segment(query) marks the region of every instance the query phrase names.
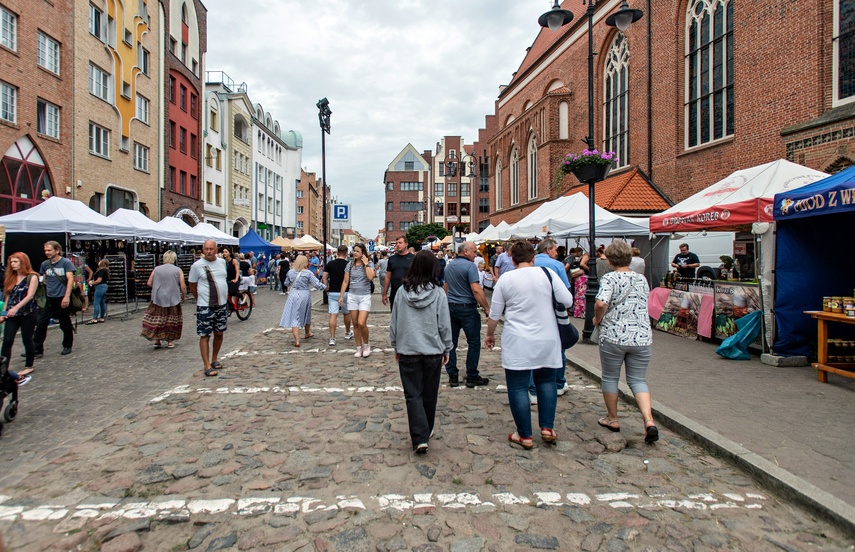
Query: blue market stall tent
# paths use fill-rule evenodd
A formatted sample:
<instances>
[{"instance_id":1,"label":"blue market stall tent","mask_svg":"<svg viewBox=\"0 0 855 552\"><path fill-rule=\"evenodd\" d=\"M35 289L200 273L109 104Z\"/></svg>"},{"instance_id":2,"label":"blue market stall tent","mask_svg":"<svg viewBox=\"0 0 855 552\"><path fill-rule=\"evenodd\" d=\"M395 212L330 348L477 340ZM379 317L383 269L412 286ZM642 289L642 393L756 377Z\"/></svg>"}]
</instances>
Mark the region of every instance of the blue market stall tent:
<instances>
[{"instance_id":1,"label":"blue market stall tent","mask_svg":"<svg viewBox=\"0 0 855 552\"><path fill-rule=\"evenodd\" d=\"M266 259L269 259L271 255L281 253L281 247L266 241L257 234L254 229L250 229L244 236L240 238L239 243L241 252L247 253L251 251L255 252L258 258L263 253Z\"/></svg>"},{"instance_id":2,"label":"blue market stall tent","mask_svg":"<svg viewBox=\"0 0 855 552\"><path fill-rule=\"evenodd\" d=\"M851 296L855 285L855 256L851 252L851 233L855 226L855 166L827 178L797 189L776 194L774 198L774 217L777 222L775 315L777 331L773 349L776 354L787 356L804 355L810 357L815 350L818 324L803 311L822 310L822 296Z\"/></svg>"}]
</instances>

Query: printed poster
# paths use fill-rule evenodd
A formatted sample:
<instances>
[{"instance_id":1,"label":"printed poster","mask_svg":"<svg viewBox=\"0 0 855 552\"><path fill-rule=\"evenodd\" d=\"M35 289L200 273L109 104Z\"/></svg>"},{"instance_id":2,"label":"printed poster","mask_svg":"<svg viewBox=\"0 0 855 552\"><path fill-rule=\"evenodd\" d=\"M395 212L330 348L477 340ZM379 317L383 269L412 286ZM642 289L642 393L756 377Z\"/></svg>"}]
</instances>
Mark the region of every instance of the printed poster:
<instances>
[{"instance_id":1,"label":"printed poster","mask_svg":"<svg viewBox=\"0 0 855 552\"><path fill-rule=\"evenodd\" d=\"M701 311L701 305L704 295L700 293L672 289L664 305L663 310L655 327L662 331L684 337L697 338L698 332L699 315Z\"/></svg>"},{"instance_id":2,"label":"printed poster","mask_svg":"<svg viewBox=\"0 0 855 552\"><path fill-rule=\"evenodd\" d=\"M733 335L737 332L735 321L751 312L761 309L759 293L759 287L755 284L748 284L715 282L715 338L724 339ZM761 334L756 342L760 344Z\"/></svg>"}]
</instances>

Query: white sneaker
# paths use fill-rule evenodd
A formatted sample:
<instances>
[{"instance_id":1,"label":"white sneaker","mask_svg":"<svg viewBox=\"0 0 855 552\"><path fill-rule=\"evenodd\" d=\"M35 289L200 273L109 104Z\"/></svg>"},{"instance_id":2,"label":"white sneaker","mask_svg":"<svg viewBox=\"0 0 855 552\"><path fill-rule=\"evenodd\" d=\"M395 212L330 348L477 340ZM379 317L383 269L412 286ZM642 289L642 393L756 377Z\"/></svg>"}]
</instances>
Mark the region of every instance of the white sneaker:
<instances>
[{"instance_id":1,"label":"white sneaker","mask_svg":"<svg viewBox=\"0 0 855 552\"><path fill-rule=\"evenodd\" d=\"M371 350L370 345L367 345L367 344L363 347L362 352L362 357L366 357L370 356L371 352Z\"/></svg>"},{"instance_id":2,"label":"white sneaker","mask_svg":"<svg viewBox=\"0 0 855 552\"><path fill-rule=\"evenodd\" d=\"M363 350L361 346L359 347L357 347L354 357L362 357L363 355Z\"/></svg>"},{"instance_id":3,"label":"white sneaker","mask_svg":"<svg viewBox=\"0 0 855 552\"><path fill-rule=\"evenodd\" d=\"M345 339L351 339L354 337L354 333L352 330L347 332L346 333L344 336Z\"/></svg>"},{"instance_id":4,"label":"white sneaker","mask_svg":"<svg viewBox=\"0 0 855 552\"><path fill-rule=\"evenodd\" d=\"M530 405L536 405L538 404L537 397L538 396L534 395L529 394Z\"/></svg>"},{"instance_id":5,"label":"white sneaker","mask_svg":"<svg viewBox=\"0 0 855 552\"><path fill-rule=\"evenodd\" d=\"M559 396L563 396L567 391L568 390L568 386L566 382L565 383L565 384L557 389L557 395Z\"/></svg>"},{"instance_id":6,"label":"white sneaker","mask_svg":"<svg viewBox=\"0 0 855 552\"><path fill-rule=\"evenodd\" d=\"M335 346L336 344L336 340L333 338L332 337L329 341L329 346Z\"/></svg>"}]
</instances>

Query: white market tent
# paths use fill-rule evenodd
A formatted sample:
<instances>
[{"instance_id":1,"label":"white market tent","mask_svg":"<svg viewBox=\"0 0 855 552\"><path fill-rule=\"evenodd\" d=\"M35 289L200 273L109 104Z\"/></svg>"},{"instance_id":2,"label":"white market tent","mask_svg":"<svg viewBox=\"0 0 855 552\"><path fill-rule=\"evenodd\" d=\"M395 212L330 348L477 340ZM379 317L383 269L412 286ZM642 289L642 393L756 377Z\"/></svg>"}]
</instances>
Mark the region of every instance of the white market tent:
<instances>
[{"instance_id":1,"label":"white market tent","mask_svg":"<svg viewBox=\"0 0 855 552\"><path fill-rule=\"evenodd\" d=\"M306 234L292 241L294 251L309 251L322 250L323 246L321 243L310 235Z\"/></svg>"},{"instance_id":2,"label":"white market tent","mask_svg":"<svg viewBox=\"0 0 855 552\"><path fill-rule=\"evenodd\" d=\"M165 229L180 237L181 241L196 244L200 244L204 242L204 238L192 231L194 229L180 219L175 217L167 216L156 224Z\"/></svg>"},{"instance_id":3,"label":"white market tent","mask_svg":"<svg viewBox=\"0 0 855 552\"><path fill-rule=\"evenodd\" d=\"M133 238L138 230L131 226L104 216L96 212L80 201L62 198L54 196L41 203L23 211L0 217L0 224L5 225L7 233L67 233L77 238L86 239L111 238Z\"/></svg>"},{"instance_id":4,"label":"white market tent","mask_svg":"<svg viewBox=\"0 0 855 552\"><path fill-rule=\"evenodd\" d=\"M516 239L543 238L548 234L557 238L587 236L589 224L589 200L583 193L577 193L570 196L564 196L545 203L515 224L498 233L501 240ZM617 215L595 205L595 221L597 237L647 235L649 232L648 219L634 219Z\"/></svg>"},{"instance_id":5,"label":"white market tent","mask_svg":"<svg viewBox=\"0 0 855 552\"><path fill-rule=\"evenodd\" d=\"M191 231L205 240L211 239L215 240L218 245L239 245L239 238L226 234L209 223L203 222L191 227Z\"/></svg>"},{"instance_id":6,"label":"white market tent","mask_svg":"<svg viewBox=\"0 0 855 552\"><path fill-rule=\"evenodd\" d=\"M162 241L178 242L182 241L180 235L163 228L140 212L123 208L119 208L107 217L112 220L133 227L137 230L136 237L142 239Z\"/></svg>"},{"instance_id":7,"label":"white market tent","mask_svg":"<svg viewBox=\"0 0 855 552\"><path fill-rule=\"evenodd\" d=\"M498 237L498 233L495 226L490 223L482 232L478 234L477 243L481 243L490 240L494 240Z\"/></svg>"}]
</instances>

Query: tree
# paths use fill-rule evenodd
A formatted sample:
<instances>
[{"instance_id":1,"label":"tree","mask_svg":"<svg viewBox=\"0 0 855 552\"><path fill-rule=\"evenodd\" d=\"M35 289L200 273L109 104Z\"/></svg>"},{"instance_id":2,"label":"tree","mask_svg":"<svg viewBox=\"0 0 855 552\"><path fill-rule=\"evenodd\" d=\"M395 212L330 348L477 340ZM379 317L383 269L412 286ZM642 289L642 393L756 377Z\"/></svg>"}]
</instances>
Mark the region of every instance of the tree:
<instances>
[{"instance_id":1,"label":"tree","mask_svg":"<svg viewBox=\"0 0 855 552\"><path fill-rule=\"evenodd\" d=\"M448 235L449 233L441 224L435 223L430 223L428 224L411 226L407 233L407 240L410 246L414 247L418 251L422 245L426 240L428 236L434 236L440 240Z\"/></svg>"}]
</instances>

